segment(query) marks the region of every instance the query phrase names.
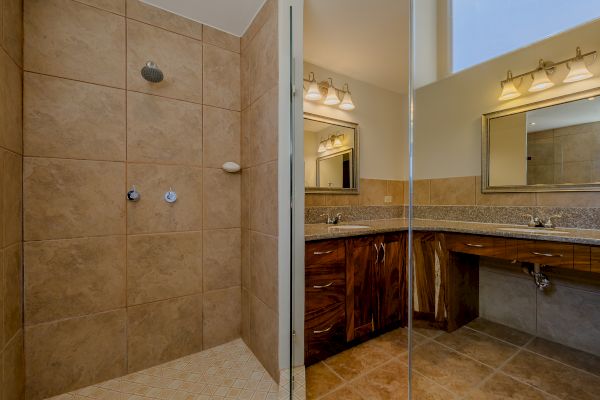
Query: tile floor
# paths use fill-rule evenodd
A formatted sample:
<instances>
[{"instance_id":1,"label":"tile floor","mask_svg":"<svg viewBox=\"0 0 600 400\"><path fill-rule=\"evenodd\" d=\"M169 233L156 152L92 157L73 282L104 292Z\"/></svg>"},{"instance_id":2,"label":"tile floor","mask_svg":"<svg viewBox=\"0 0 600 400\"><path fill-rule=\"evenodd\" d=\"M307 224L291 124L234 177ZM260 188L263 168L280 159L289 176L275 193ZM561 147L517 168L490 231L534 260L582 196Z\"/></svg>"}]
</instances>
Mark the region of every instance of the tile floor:
<instances>
[{"instance_id":1,"label":"tile floor","mask_svg":"<svg viewBox=\"0 0 600 400\"><path fill-rule=\"evenodd\" d=\"M415 345L413 355L413 399L459 399L480 400L495 399L543 400L558 399L580 400L600 399L600 357L569 348L483 319L479 319L450 334L441 331L415 328ZM407 329L401 328L364 343L312 366L306 370L307 399L332 400L372 400L407 399L408 356Z\"/></svg>"},{"instance_id":2,"label":"tile floor","mask_svg":"<svg viewBox=\"0 0 600 400\"><path fill-rule=\"evenodd\" d=\"M229 343L138 372L52 398L52 400L87 400L91 399L104 400L182 400L237 399L262 400L286 398L284 389L279 396L279 387L240 338Z\"/></svg>"}]
</instances>

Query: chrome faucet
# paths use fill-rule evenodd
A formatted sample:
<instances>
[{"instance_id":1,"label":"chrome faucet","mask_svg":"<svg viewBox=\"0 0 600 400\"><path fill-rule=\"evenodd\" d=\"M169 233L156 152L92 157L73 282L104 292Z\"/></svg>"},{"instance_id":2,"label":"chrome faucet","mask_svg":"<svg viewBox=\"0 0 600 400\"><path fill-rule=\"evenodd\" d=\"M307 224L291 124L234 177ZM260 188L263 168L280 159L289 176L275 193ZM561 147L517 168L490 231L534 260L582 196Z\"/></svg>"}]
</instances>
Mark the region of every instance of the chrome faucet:
<instances>
[{"instance_id":1,"label":"chrome faucet","mask_svg":"<svg viewBox=\"0 0 600 400\"><path fill-rule=\"evenodd\" d=\"M551 219L563 217L560 215L552 215L547 218L546 222L543 222L538 216L534 217L533 215L529 214L525 214L522 216L528 217L529 221L527 225L530 227L534 227L547 228L549 229L557 227L556 226Z\"/></svg>"},{"instance_id":2,"label":"chrome faucet","mask_svg":"<svg viewBox=\"0 0 600 400\"><path fill-rule=\"evenodd\" d=\"M326 217L326 224L338 224L342 219L342 215L341 213L337 213L334 217L332 217L328 214L324 214L320 215Z\"/></svg>"}]
</instances>

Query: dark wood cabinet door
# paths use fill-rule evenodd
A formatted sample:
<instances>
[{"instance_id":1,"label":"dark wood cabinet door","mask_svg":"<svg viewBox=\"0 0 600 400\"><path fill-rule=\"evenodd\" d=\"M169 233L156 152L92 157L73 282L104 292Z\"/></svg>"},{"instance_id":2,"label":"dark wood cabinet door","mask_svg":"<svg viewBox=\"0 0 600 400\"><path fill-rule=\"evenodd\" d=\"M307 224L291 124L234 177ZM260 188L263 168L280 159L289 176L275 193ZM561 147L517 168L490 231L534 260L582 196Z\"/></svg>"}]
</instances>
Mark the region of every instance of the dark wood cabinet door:
<instances>
[{"instance_id":1,"label":"dark wood cabinet door","mask_svg":"<svg viewBox=\"0 0 600 400\"><path fill-rule=\"evenodd\" d=\"M348 239L346 247L346 286L347 290L346 295L346 308L347 324L346 335L348 341L364 337L374 330L376 299L374 295L375 281L375 273L374 268L378 261L379 251L376 240L374 236L363 237Z\"/></svg>"},{"instance_id":2,"label":"dark wood cabinet door","mask_svg":"<svg viewBox=\"0 0 600 400\"><path fill-rule=\"evenodd\" d=\"M405 235L399 233L397 234L386 234L380 244L380 249L379 262L376 268L377 282L378 308L376 329L384 329L398 325L398 323L404 324L404 318L408 313L402 308L406 306L407 294L405 259Z\"/></svg>"}]
</instances>

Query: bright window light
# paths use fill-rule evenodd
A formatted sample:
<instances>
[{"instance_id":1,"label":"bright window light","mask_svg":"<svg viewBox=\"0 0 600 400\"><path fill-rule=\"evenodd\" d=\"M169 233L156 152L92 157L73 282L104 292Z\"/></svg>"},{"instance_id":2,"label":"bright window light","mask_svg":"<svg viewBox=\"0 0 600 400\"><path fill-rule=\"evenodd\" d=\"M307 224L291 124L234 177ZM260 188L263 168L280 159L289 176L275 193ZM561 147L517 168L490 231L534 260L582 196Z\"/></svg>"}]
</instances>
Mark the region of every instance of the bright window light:
<instances>
[{"instance_id":1,"label":"bright window light","mask_svg":"<svg viewBox=\"0 0 600 400\"><path fill-rule=\"evenodd\" d=\"M600 17L600 1L596 0L452 0L452 48L453 72L457 72L557 34Z\"/></svg>"}]
</instances>

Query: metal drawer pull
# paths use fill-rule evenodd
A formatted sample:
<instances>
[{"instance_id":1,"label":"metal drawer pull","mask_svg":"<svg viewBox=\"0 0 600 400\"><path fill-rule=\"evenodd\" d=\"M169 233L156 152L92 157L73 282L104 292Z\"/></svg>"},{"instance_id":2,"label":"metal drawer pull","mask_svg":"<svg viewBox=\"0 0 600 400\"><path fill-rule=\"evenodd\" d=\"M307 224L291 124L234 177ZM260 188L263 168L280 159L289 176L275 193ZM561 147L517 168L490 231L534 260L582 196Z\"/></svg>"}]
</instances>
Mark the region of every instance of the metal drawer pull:
<instances>
[{"instance_id":1,"label":"metal drawer pull","mask_svg":"<svg viewBox=\"0 0 600 400\"><path fill-rule=\"evenodd\" d=\"M549 257L563 257L563 254L557 254L547 253L543 253L532 251L531 250L531 254L538 256Z\"/></svg>"},{"instance_id":2,"label":"metal drawer pull","mask_svg":"<svg viewBox=\"0 0 600 400\"><path fill-rule=\"evenodd\" d=\"M375 252L376 250L376 256L375 263L376 265L379 261L379 250L377 244L374 244Z\"/></svg>"},{"instance_id":3,"label":"metal drawer pull","mask_svg":"<svg viewBox=\"0 0 600 400\"><path fill-rule=\"evenodd\" d=\"M313 334L319 334L329 332L333 327L333 325L332 325L326 329L322 330L317 330L313 331Z\"/></svg>"},{"instance_id":4,"label":"metal drawer pull","mask_svg":"<svg viewBox=\"0 0 600 400\"><path fill-rule=\"evenodd\" d=\"M335 282L331 282L325 285L314 285L313 288L316 289L320 289L327 288L333 285L334 283Z\"/></svg>"},{"instance_id":5,"label":"metal drawer pull","mask_svg":"<svg viewBox=\"0 0 600 400\"><path fill-rule=\"evenodd\" d=\"M316 251L312 253L315 255L323 255L332 253L336 250L330 250L328 251Z\"/></svg>"},{"instance_id":6,"label":"metal drawer pull","mask_svg":"<svg viewBox=\"0 0 600 400\"><path fill-rule=\"evenodd\" d=\"M466 246L471 247L477 248L481 248L485 247L484 245L480 244L464 243Z\"/></svg>"}]
</instances>

